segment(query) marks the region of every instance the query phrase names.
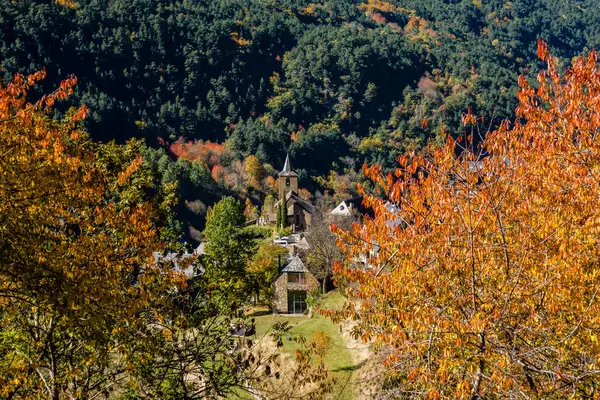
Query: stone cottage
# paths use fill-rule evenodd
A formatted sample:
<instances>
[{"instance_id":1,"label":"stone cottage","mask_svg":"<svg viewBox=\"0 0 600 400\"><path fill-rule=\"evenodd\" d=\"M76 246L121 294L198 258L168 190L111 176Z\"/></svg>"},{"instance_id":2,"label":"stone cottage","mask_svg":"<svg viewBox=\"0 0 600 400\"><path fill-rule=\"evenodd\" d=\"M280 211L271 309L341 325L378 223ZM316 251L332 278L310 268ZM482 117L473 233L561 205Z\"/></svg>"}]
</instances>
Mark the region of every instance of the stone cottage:
<instances>
[{"instance_id":1,"label":"stone cottage","mask_svg":"<svg viewBox=\"0 0 600 400\"><path fill-rule=\"evenodd\" d=\"M308 270L302 261L298 256L294 255L290 259L288 264L283 267L273 284L274 297L272 303L272 308L274 313L292 314L299 314L304 313L307 309L306 300L307 296L311 291L319 288L319 283L315 276Z\"/></svg>"}]
</instances>

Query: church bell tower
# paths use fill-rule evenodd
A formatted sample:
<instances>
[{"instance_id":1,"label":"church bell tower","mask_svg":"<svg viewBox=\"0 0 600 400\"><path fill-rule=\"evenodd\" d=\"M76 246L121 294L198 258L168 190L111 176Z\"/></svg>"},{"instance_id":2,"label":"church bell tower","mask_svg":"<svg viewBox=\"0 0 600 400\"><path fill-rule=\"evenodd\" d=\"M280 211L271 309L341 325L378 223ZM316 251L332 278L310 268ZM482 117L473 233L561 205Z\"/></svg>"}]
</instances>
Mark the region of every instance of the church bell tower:
<instances>
[{"instance_id":1,"label":"church bell tower","mask_svg":"<svg viewBox=\"0 0 600 400\"><path fill-rule=\"evenodd\" d=\"M286 194L291 191L297 194L298 190L298 175L292 171L289 156L289 152L286 157L285 163L282 171L278 175L278 190L279 200L284 199Z\"/></svg>"}]
</instances>

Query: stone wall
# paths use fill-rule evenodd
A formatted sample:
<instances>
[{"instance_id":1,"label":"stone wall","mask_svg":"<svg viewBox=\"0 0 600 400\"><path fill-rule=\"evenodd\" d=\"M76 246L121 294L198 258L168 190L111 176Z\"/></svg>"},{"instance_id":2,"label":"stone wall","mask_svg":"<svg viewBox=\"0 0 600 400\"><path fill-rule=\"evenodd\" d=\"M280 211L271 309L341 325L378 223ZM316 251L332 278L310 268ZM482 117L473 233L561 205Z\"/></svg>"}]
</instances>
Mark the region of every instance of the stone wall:
<instances>
[{"instance_id":1,"label":"stone wall","mask_svg":"<svg viewBox=\"0 0 600 400\"><path fill-rule=\"evenodd\" d=\"M285 198L286 193L290 191L298 192L298 176L294 174L292 175L286 175L288 176L283 175L278 177L278 193L279 199ZM287 185L287 179L289 179L289 185Z\"/></svg>"},{"instance_id":2,"label":"stone wall","mask_svg":"<svg viewBox=\"0 0 600 400\"><path fill-rule=\"evenodd\" d=\"M306 271L305 276L306 276L307 290L309 293L316 289L320 289L320 285L318 280L317 279L312 273Z\"/></svg>"},{"instance_id":3,"label":"stone wall","mask_svg":"<svg viewBox=\"0 0 600 400\"><path fill-rule=\"evenodd\" d=\"M288 225L292 227L294 232L302 232L307 230L311 223L311 214L304 210L298 203L294 203L292 209L291 206L289 211L288 209L288 217L287 219ZM299 222L298 227L295 227L295 217L297 214L299 217Z\"/></svg>"},{"instance_id":4,"label":"stone wall","mask_svg":"<svg viewBox=\"0 0 600 400\"><path fill-rule=\"evenodd\" d=\"M288 289L287 278L287 274L282 272L278 277L273 284L273 290L274 296L272 302L272 309L274 313L288 313L288 300L287 293Z\"/></svg>"}]
</instances>

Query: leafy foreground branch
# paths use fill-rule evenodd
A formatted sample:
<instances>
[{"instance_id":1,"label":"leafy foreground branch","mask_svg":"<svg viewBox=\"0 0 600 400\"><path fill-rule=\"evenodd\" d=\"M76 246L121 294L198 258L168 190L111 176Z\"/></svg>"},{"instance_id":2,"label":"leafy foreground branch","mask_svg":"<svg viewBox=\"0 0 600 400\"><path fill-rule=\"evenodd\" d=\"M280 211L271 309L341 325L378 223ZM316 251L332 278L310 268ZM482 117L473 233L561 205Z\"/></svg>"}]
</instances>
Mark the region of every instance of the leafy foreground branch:
<instances>
[{"instance_id":1,"label":"leafy foreground branch","mask_svg":"<svg viewBox=\"0 0 600 400\"><path fill-rule=\"evenodd\" d=\"M359 319L356 334L374 343L386 356L387 390L400 398L596 398L600 381L600 345L598 339L600 323L600 210L597 205L600 194L600 72L595 51L576 59L562 77L544 42L539 42L539 55L548 68L537 76L537 87L532 87L523 77L519 81L517 119L512 126L507 122L487 136L479 151L461 148L454 140L421 156L408 155L400 159L400 167L385 176L379 166L364 167L365 173L379 186L382 198L366 195L366 202L374 209L376 217L348 231L338 229L339 243L349 261L363 254L371 254L367 268L355 268L350 261L335 267L339 280L348 280L348 295L355 300L340 313L328 312L337 319L348 317ZM468 125L477 123L472 115L463 116Z\"/></svg>"},{"instance_id":2,"label":"leafy foreground branch","mask_svg":"<svg viewBox=\"0 0 600 400\"><path fill-rule=\"evenodd\" d=\"M229 286L202 281L188 282L167 263L155 263L151 254L173 239L168 227L176 197L173 184L162 185L156 173L142 161L139 142L98 144L90 140L80 124L88 109L69 110L61 120L50 118L54 104L72 93L76 80L72 76L51 94L32 104L27 103L30 90L45 74L41 72L27 77L18 75L0 91L0 397L4 399L30 398L69 399L135 398L186 399L223 397L239 388L261 394L263 383L275 375L275 354L258 354L250 341L236 347L230 324L239 320L239 304L226 294ZM299 381L326 382L326 375L311 360L311 349L298 353L307 360L298 371ZM324 383L310 392L313 397L328 387Z\"/></svg>"}]
</instances>

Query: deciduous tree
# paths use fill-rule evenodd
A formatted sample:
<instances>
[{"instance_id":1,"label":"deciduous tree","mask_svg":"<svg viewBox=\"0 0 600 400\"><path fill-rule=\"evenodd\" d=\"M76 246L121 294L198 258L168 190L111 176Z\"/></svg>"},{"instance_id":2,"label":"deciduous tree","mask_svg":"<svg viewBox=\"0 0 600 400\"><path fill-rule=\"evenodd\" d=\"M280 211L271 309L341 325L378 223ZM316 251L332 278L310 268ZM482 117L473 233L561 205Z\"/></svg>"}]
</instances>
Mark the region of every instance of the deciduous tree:
<instances>
[{"instance_id":1,"label":"deciduous tree","mask_svg":"<svg viewBox=\"0 0 600 400\"><path fill-rule=\"evenodd\" d=\"M245 170L250 180L250 184L255 187L260 188L265 174L264 168L261 162L260 162L255 155L251 155L245 158Z\"/></svg>"},{"instance_id":2,"label":"deciduous tree","mask_svg":"<svg viewBox=\"0 0 600 400\"><path fill-rule=\"evenodd\" d=\"M168 222L171 206L175 203L174 184L160 185L159 175L142 162L139 142L122 145L93 143L79 124L87 111L85 107L69 111L66 118L57 120L50 117L54 103L72 93L75 77L63 82L58 90L31 105L26 102L33 86L45 74L41 72L27 77L17 75L11 83L0 87L0 286L0 397L4 399L42 398L55 400L107 398L117 394L128 398L197 399L224 397L240 390L256 392L278 372L274 352L259 352L251 342L236 347L229 323L242 317L238 297L223 292L208 273L188 282L166 262L154 263L152 252L161 249L171 237ZM217 233L234 233L243 223L240 205L229 199L229 207L214 207L211 222ZM310 350L299 352L305 361L296 370L302 386L305 379L322 385L310 393L328 388L324 368L312 368ZM225 241L224 250L232 250ZM218 237L211 244L219 244Z\"/></svg>"},{"instance_id":3,"label":"deciduous tree","mask_svg":"<svg viewBox=\"0 0 600 400\"><path fill-rule=\"evenodd\" d=\"M322 289L322 293L326 293L328 284L333 276L333 266L336 261L342 259L343 255L339 247L336 245L337 237L331 230L328 222L322 210L320 210L312 216L311 224L305 236L310 248L303 253L303 257L306 261L308 268L311 272L321 283ZM338 224L338 228L350 228L351 223L343 223L341 220Z\"/></svg>"},{"instance_id":4,"label":"deciduous tree","mask_svg":"<svg viewBox=\"0 0 600 400\"><path fill-rule=\"evenodd\" d=\"M26 102L35 83L44 77L44 71L28 76L16 75L13 81L0 88L0 270L0 398L88 398L109 392L127 377L132 378L137 360L134 339L139 335L153 336L148 326L148 313L166 306L168 298L161 295L183 286L183 280L169 268L152 262L152 251L162 248L160 226L166 222L166 211L175 198L170 188L154 184L152 175L142 164L139 143L131 142L122 147L113 143L102 145L90 141L80 124L87 112L86 106L67 112L65 119L57 120L50 117L54 104L72 93L76 80L73 76L62 83L56 91L32 104Z\"/></svg>"},{"instance_id":5,"label":"deciduous tree","mask_svg":"<svg viewBox=\"0 0 600 400\"><path fill-rule=\"evenodd\" d=\"M490 398L573 397L592 398L598 396L600 345L598 340L600 317L600 275L599 255L600 209L596 206L600 193L600 140L600 72L595 51L579 58L561 75L544 42L538 44L540 56L548 68L539 74L534 88L522 76L519 81L517 120L511 125L507 122L487 136L481 151L485 156L478 160L476 149L463 148L450 138L445 145L422 155L408 155L400 159L400 167L387 175L377 166L364 167L365 173L380 186L380 197L366 195L366 201L375 211L375 218L353 228L352 232L336 231L343 237L339 242L349 261L336 267L337 273L351 282L347 291L353 303L335 317L354 317L360 321L355 333L371 341L388 356L385 363L389 384L397 395L414 398ZM373 254L366 269L351 266L353 256ZM469 113L462 118L468 125L477 122Z\"/></svg>"},{"instance_id":6,"label":"deciduous tree","mask_svg":"<svg viewBox=\"0 0 600 400\"><path fill-rule=\"evenodd\" d=\"M247 268L248 274L248 279L252 282L253 290L258 301L262 297L263 301L269 301L273 295L272 290L272 286L275 278L279 272L279 265L286 262L286 257L288 253L286 249L278 244L273 244L270 240L261 244L252 258Z\"/></svg>"}]
</instances>

